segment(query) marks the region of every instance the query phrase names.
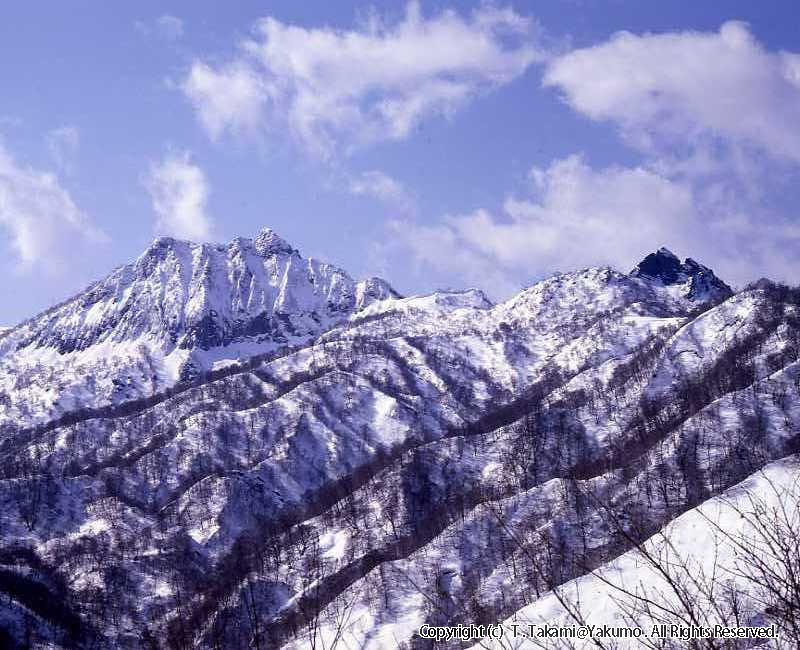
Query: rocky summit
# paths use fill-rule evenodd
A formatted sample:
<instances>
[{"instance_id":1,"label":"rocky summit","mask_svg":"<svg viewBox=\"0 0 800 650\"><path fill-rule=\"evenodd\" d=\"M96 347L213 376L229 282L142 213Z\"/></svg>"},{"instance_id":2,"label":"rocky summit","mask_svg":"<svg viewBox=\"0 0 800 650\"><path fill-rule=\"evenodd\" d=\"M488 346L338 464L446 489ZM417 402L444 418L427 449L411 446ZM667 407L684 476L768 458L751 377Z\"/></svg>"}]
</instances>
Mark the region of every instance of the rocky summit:
<instances>
[{"instance_id":1,"label":"rocky summit","mask_svg":"<svg viewBox=\"0 0 800 650\"><path fill-rule=\"evenodd\" d=\"M631 276L660 281L666 286L681 286L687 298L717 301L730 297L733 292L729 286L715 275L713 271L690 258L681 263L679 258L667 248L662 247L657 251L646 256L631 272Z\"/></svg>"}]
</instances>

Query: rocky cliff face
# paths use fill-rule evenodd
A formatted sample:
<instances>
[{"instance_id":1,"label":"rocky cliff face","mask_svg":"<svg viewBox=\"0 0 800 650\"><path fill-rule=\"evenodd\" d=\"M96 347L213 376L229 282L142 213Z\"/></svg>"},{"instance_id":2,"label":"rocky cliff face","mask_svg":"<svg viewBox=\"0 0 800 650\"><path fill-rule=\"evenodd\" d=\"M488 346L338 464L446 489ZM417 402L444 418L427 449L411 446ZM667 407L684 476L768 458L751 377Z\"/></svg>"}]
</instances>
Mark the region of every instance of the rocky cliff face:
<instances>
[{"instance_id":1,"label":"rocky cliff face","mask_svg":"<svg viewBox=\"0 0 800 650\"><path fill-rule=\"evenodd\" d=\"M340 270L304 258L269 230L253 241L237 240L222 248L159 239L144 255L81 295L0 337L3 427L0 442L0 586L10 604L0 621L6 640L32 635L64 647L334 647L431 647L413 633L422 625L501 621L552 588L624 553L630 544L593 495L652 535L669 521L738 482L767 462L797 452L800 421L800 293L765 281L735 294L706 267L659 250L627 274L600 267L553 276L497 306L476 290L401 298L379 279L357 284ZM88 403L76 386L104 397ZM189 380L177 381L189 363L197 369ZM168 365L178 358L182 369L171 374Z\"/></svg>"},{"instance_id":2,"label":"rocky cliff face","mask_svg":"<svg viewBox=\"0 0 800 650\"><path fill-rule=\"evenodd\" d=\"M690 258L681 263L678 257L667 249L662 247L657 252L647 255L631 273L632 276L659 282L668 287L676 287L680 294L691 300L710 301L719 301L730 297L733 292L730 287L716 276L713 271Z\"/></svg>"}]
</instances>

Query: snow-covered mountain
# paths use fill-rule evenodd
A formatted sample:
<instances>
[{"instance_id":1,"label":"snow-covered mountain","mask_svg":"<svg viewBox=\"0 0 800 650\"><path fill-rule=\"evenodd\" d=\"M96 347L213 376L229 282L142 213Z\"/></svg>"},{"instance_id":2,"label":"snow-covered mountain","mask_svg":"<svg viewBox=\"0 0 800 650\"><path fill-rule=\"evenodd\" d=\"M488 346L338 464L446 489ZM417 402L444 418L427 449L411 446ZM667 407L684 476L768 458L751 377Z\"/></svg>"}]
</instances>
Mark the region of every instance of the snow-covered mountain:
<instances>
[{"instance_id":1,"label":"snow-covered mountain","mask_svg":"<svg viewBox=\"0 0 800 650\"><path fill-rule=\"evenodd\" d=\"M660 248L629 273L597 267L553 276L496 306L477 289L402 298L381 280L353 281L341 270L303 257L268 229L253 241L240 239L222 247L159 239L141 257L77 296L0 337L0 588L9 604L0 616L0 641L35 639L64 647L265 648L429 648L432 643L415 634L420 625L509 621L518 610L559 613L536 602L631 550L687 511L726 491L767 464L800 451L800 291L763 281L735 293L708 268ZM774 616L768 604L752 620Z\"/></svg>"},{"instance_id":2,"label":"snow-covered mountain","mask_svg":"<svg viewBox=\"0 0 800 650\"><path fill-rule=\"evenodd\" d=\"M399 296L383 279L371 278L356 282L344 271L324 262L306 258L267 227L254 240L238 238L226 245L200 244L160 237L134 262L124 266L78 295L0 335L0 391L8 395L8 403L0 409L0 426L6 422L42 421L77 408L95 407L153 395L183 380L233 361L309 340L378 300Z\"/></svg>"}]
</instances>

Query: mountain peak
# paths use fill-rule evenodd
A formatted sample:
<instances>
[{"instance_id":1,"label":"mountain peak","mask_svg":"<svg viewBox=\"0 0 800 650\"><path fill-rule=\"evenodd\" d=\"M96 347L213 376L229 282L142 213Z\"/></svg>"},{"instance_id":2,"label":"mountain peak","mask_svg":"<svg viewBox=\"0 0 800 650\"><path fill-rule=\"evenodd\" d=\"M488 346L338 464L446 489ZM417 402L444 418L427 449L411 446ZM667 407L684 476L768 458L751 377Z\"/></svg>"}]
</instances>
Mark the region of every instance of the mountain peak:
<instances>
[{"instance_id":1,"label":"mountain peak","mask_svg":"<svg viewBox=\"0 0 800 650\"><path fill-rule=\"evenodd\" d=\"M682 270L682 265L679 258L667 248L661 247L656 252L648 254L631 272L631 275L638 277L645 277L653 279L660 279L666 284L673 284L678 281Z\"/></svg>"},{"instance_id":2,"label":"mountain peak","mask_svg":"<svg viewBox=\"0 0 800 650\"><path fill-rule=\"evenodd\" d=\"M196 368L206 368L203 353L215 349L213 356L218 361L243 349L263 351L306 341L377 301L398 296L388 283L375 277L357 283L344 270L321 261L302 258L297 250L269 228L262 229L254 239L236 238L227 245L193 242L158 236L134 262L124 265L75 296L26 322L24 329L17 328L22 347L55 348L61 354L80 352L100 343L146 341L153 358L165 358L177 350L181 360L169 368L170 377L183 373L182 367L195 364ZM0 337L8 349L7 335L0 330Z\"/></svg>"},{"instance_id":3,"label":"mountain peak","mask_svg":"<svg viewBox=\"0 0 800 650\"><path fill-rule=\"evenodd\" d=\"M268 227L264 227L258 233L254 241L257 252L262 255L266 256L283 253L284 254L290 254L299 252L275 232L275 231Z\"/></svg>"},{"instance_id":4,"label":"mountain peak","mask_svg":"<svg viewBox=\"0 0 800 650\"><path fill-rule=\"evenodd\" d=\"M674 253L665 247L661 247L655 252L649 254L630 272L630 276L646 280L659 282L665 286L682 285L687 285L686 298L701 301L715 300L727 298L733 293L730 287L716 276L712 270L690 258L686 258L683 263Z\"/></svg>"}]
</instances>

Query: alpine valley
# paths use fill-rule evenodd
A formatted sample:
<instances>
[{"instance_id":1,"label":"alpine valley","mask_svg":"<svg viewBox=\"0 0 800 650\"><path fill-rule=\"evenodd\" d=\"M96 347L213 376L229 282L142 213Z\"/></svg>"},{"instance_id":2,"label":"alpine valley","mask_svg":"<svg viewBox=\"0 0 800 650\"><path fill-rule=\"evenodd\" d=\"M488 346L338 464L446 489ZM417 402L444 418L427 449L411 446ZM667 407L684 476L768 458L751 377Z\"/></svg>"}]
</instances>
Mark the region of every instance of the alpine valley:
<instances>
[{"instance_id":1,"label":"alpine valley","mask_svg":"<svg viewBox=\"0 0 800 650\"><path fill-rule=\"evenodd\" d=\"M383 279L353 280L345 271L302 255L270 229L220 246L159 238L140 257L62 303L0 334L0 648L291 648L634 647L751 647L765 640L647 639L544 640L511 635L518 623L642 625L675 621L777 628L781 634L766 647L795 647L791 631L800 625L798 575L796 455L800 447L800 291L762 279L736 292L700 263L661 249L646 256L630 273L594 267L551 276L498 305L476 289L402 297ZM504 638L438 642L419 635L419 628L504 622ZM759 526L765 524L777 539L760 548ZM748 564L747 549L761 558L763 575Z\"/></svg>"}]
</instances>

